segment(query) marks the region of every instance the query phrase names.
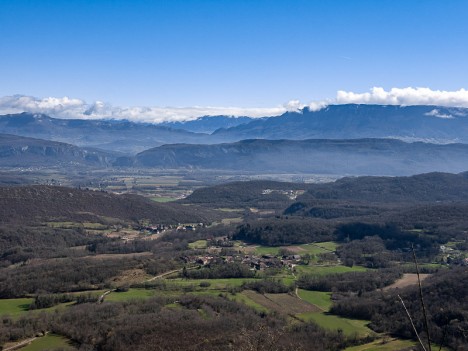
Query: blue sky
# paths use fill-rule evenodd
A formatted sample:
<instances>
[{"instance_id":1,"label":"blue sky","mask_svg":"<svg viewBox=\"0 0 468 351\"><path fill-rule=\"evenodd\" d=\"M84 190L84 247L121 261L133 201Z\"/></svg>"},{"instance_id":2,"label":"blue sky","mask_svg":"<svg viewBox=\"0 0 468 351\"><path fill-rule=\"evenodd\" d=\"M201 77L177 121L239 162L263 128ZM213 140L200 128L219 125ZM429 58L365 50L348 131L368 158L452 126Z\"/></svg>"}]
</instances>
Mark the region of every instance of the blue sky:
<instances>
[{"instance_id":1,"label":"blue sky","mask_svg":"<svg viewBox=\"0 0 468 351\"><path fill-rule=\"evenodd\" d=\"M304 102L334 98L338 90L364 92L373 87L427 87L433 89L452 91L465 88L468 81L468 1L464 0L352 0L307 1L293 0L239 0L97 1L0 0L0 96L20 94L42 97L74 97L90 102L97 100L120 106L228 106L261 107L277 106L295 98Z\"/></svg>"}]
</instances>

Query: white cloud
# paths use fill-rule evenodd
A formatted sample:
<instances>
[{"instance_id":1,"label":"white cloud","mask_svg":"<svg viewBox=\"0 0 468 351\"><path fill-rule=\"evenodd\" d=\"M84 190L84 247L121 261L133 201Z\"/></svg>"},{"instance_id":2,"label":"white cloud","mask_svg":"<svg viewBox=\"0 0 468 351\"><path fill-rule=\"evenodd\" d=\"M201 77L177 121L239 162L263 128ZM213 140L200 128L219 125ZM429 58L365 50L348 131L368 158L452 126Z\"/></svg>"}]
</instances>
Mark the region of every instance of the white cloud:
<instances>
[{"instance_id":1,"label":"white cloud","mask_svg":"<svg viewBox=\"0 0 468 351\"><path fill-rule=\"evenodd\" d=\"M362 104L407 105L429 105L451 107L468 107L468 91L464 89L456 91L448 91L432 90L428 88L393 88L388 91L380 87L374 87L369 92L359 93L344 91L338 91L335 99L322 100L304 104L297 100L292 100L281 106L265 108L217 107L197 107L118 107L99 101L88 103L83 100L66 97L58 98L54 97L42 98L20 95L8 96L0 98L0 114L28 112L33 113L43 113L58 118L97 119L125 119L144 122L157 123L168 121L175 121L192 120L202 116L226 115L235 117L242 116L258 117L277 116L289 111L300 112L305 106L314 112L332 104ZM454 110L447 114L435 109L427 115L442 118L451 118L463 112Z\"/></svg>"},{"instance_id":2,"label":"white cloud","mask_svg":"<svg viewBox=\"0 0 468 351\"><path fill-rule=\"evenodd\" d=\"M50 97L41 99L31 96L15 95L0 98L0 114L28 112L33 113L41 113L58 118L99 119L107 118L114 119L126 119L134 121L157 123L168 121L175 121L190 120L202 116L226 115L236 117L241 116L260 117L281 115L287 111L295 111L301 108L298 101L284 106L268 108L212 107L118 107L99 101L89 104L82 100L78 99L72 99L67 97L59 98Z\"/></svg>"},{"instance_id":3,"label":"white cloud","mask_svg":"<svg viewBox=\"0 0 468 351\"><path fill-rule=\"evenodd\" d=\"M314 111L318 111L326 107L332 103L332 101L330 100L325 100L323 101L318 101L309 103L308 106L309 110Z\"/></svg>"},{"instance_id":4,"label":"white cloud","mask_svg":"<svg viewBox=\"0 0 468 351\"><path fill-rule=\"evenodd\" d=\"M4 113L30 112L37 113L43 113L55 115L67 114L68 111L73 114L81 109L85 102L79 99L71 99L67 97L59 98L52 97L41 99L29 96L15 95L13 96L8 96L0 98L0 111Z\"/></svg>"},{"instance_id":5,"label":"white cloud","mask_svg":"<svg viewBox=\"0 0 468 351\"><path fill-rule=\"evenodd\" d=\"M337 104L347 104L351 103L358 104L375 104L398 105L408 106L411 105L430 105L450 107L468 107L468 91L464 89L456 91L448 91L432 90L428 88L414 88L410 87L404 88L393 88L387 91L380 87L373 87L370 92L362 93L358 93L342 91L338 91L335 102Z\"/></svg>"},{"instance_id":6,"label":"white cloud","mask_svg":"<svg viewBox=\"0 0 468 351\"><path fill-rule=\"evenodd\" d=\"M450 119L454 118L454 116L450 114L446 114L442 113L437 109L434 109L429 112L428 112L424 115L431 116L446 119Z\"/></svg>"},{"instance_id":7,"label":"white cloud","mask_svg":"<svg viewBox=\"0 0 468 351\"><path fill-rule=\"evenodd\" d=\"M289 102L284 105L286 111L293 112L297 112L301 110L306 106L303 104L298 100L290 100Z\"/></svg>"}]
</instances>

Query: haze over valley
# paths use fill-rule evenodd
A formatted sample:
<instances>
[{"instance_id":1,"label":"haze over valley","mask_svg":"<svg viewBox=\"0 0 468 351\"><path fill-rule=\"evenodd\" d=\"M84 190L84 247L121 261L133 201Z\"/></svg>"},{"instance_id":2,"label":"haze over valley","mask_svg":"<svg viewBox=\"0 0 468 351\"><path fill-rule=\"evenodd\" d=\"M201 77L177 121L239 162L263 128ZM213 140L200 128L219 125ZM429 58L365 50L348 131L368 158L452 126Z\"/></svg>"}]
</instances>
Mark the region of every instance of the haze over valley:
<instances>
[{"instance_id":1,"label":"haze over valley","mask_svg":"<svg viewBox=\"0 0 468 351\"><path fill-rule=\"evenodd\" d=\"M237 1L55 1L0 1L0 308L0 351L43 351L215 351L228 350L251 351L468 351L468 79L466 67L468 26L466 1L273 0Z\"/></svg>"}]
</instances>

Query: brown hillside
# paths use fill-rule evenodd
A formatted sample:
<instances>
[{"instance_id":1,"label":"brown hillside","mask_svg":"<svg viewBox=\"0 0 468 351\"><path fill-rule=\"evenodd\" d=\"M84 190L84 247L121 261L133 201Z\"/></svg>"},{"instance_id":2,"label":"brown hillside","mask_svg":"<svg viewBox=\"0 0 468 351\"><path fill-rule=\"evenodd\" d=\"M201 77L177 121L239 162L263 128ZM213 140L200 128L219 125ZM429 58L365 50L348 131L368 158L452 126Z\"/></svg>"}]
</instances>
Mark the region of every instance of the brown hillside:
<instances>
[{"instance_id":1,"label":"brown hillside","mask_svg":"<svg viewBox=\"0 0 468 351\"><path fill-rule=\"evenodd\" d=\"M11 223L16 222L29 223L47 221L91 221L100 222L105 221L104 217L136 222L142 219L147 219L154 223L205 222L207 217L185 206L174 204L166 204L156 203L143 197L135 195L118 195L99 191L83 190L63 187L45 186L25 186L21 187L0 187L0 223Z\"/></svg>"}]
</instances>

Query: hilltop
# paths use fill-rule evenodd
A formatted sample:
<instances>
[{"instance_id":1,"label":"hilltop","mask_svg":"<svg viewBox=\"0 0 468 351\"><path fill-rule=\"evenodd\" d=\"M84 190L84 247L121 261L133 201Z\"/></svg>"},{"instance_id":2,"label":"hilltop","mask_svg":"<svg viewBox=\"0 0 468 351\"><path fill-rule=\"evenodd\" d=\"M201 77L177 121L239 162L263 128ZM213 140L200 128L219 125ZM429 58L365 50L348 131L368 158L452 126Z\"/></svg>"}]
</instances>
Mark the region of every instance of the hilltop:
<instances>
[{"instance_id":1,"label":"hilltop","mask_svg":"<svg viewBox=\"0 0 468 351\"><path fill-rule=\"evenodd\" d=\"M323 184L282 182L262 180L226 183L195 190L192 194L182 201L194 204L205 204L228 203L239 206L246 206L262 201L280 201L290 200L305 201L336 200L363 202L371 204L396 203L437 203L468 202L468 173L453 174L435 172L405 177L385 177L373 176L347 177Z\"/></svg>"},{"instance_id":2,"label":"hilltop","mask_svg":"<svg viewBox=\"0 0 468 351\"><path fill-rule=\"evenodd\" d=\"M0 223L24 223L48 221L52 220L56 221L99 222L117 220L136 223L140 220L146 219L154 223L167 223L176 224L180 222L206 222L206 217L193 209L189 209L177 204L167 204L157 203L141 196L125 194L120 195L99 191L95 191L54 186L22 186L20 187L0 187Z\"/></svg>"}]
</instances>

